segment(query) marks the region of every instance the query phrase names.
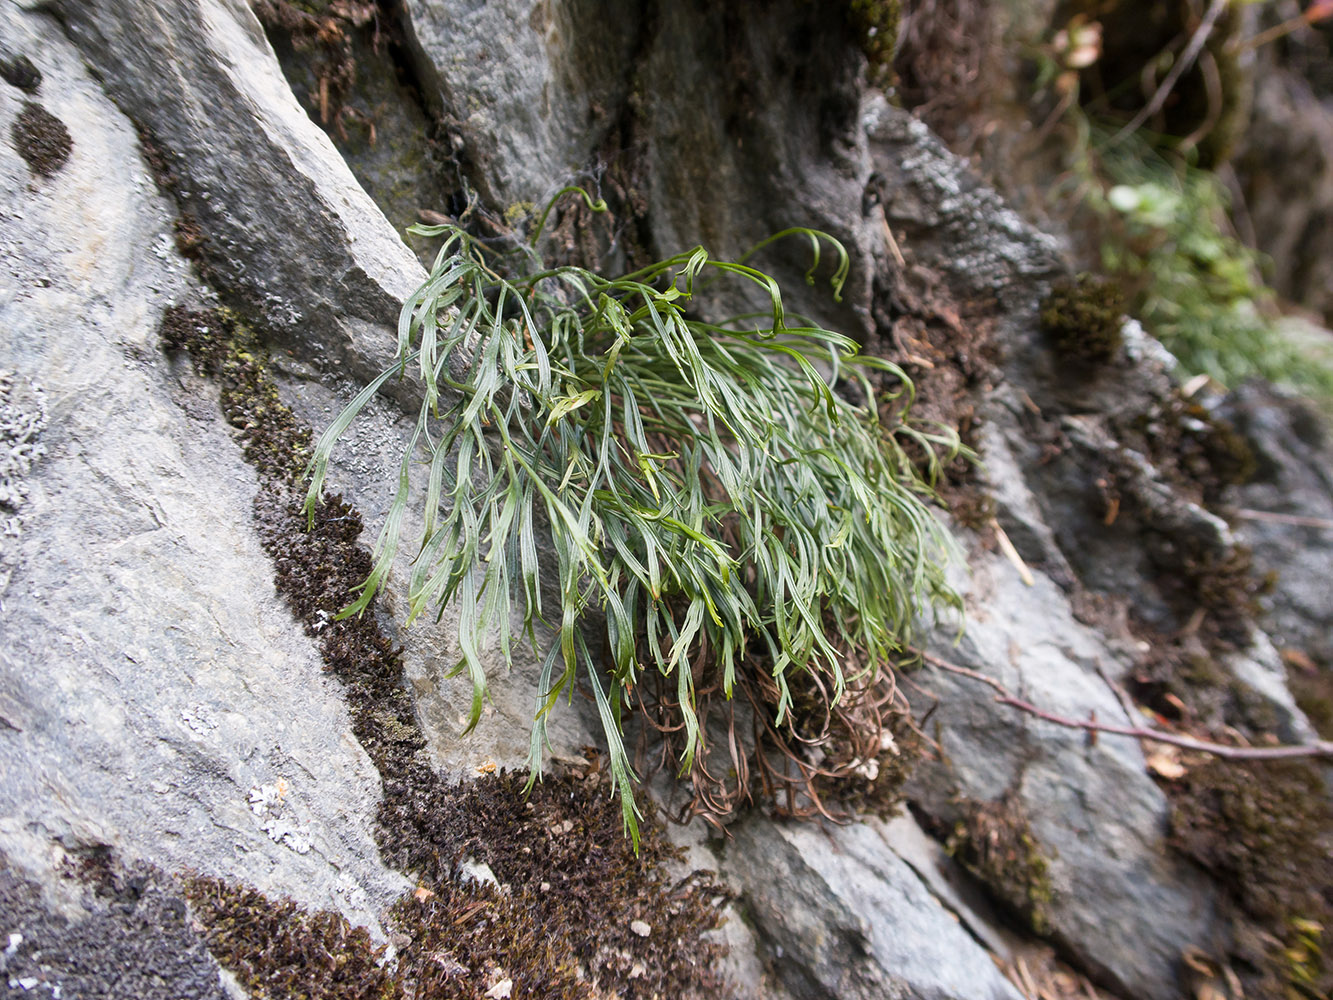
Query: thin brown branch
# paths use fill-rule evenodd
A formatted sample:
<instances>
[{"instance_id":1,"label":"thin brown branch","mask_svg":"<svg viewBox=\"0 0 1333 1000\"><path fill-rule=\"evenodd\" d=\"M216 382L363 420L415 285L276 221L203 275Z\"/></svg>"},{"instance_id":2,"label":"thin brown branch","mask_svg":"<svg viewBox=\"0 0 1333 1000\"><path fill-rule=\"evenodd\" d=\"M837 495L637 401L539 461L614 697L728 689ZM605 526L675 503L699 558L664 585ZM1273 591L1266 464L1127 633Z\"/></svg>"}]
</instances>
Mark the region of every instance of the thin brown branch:
<instances>
[{"instance_id":1,"label":"thin brown branch","mask_svg":"<svg viewBox=\"0 0 1333 1000\"><path fill-rule=\"evenodd\" d=\"M1193 66L1208 39L1217 20L1225 8L1228 0L1212 0L1198 28L1191 37L1184 51L1171 67L1147 105L1128 123L1113 136L1108 145L1115 146L1135 132L1146 122L1159 112L1182 75Z\"/></svg>"},{"instance_id":2,"label":"thin brown branch","mask_svg":"<svg viewBox=\"0 0 1333 1000\"><path fill-rule=\"evenodd\" d=\"M988 685L996 692L995 702L1014 708L1041 720L1068 728L1153 741L1205 753L1227 760L1270 760L1315 757L1333 759L1333 741L1321 740L1312 743L1263 747L1231 746L1166 732L1152 728L1116 725L1089 719L1075 719L1049 712L1016 697L998 680L974 670L954 664L923 651L914 650L924 662L934 667Z\"/></svg>"},{"instance_id":3,"label":"thin brown branch","mask_svg":"<svg viewBox=\"0 0 1333 1000\"><path fill-rule=\"evenodd\" d=\"M1327 530L1333 530L1333 520L1308 516L1293 515L1247 509L1236 509L1233 513L1236 518L1247 520L1262 521L1299 526L1319 528Z\"/></svg>"}]
</instances>

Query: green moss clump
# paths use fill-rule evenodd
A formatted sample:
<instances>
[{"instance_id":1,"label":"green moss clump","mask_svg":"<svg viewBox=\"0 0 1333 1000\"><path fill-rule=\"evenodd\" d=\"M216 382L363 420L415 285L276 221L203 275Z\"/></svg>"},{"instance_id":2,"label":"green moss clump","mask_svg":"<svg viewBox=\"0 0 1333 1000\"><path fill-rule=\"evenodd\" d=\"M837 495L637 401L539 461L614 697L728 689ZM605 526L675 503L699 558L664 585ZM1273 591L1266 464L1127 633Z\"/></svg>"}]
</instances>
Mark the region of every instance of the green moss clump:
<instances>
[{"instance_id":1,"label":"green moss clump","mask_svg":"<svg viewBox=\"0 0 1333 1000\"><path fill-rule=\"evenodd\" d=\"M1243 921L1237 936L1235 960L1253 983L1247 984L1246 995L1321 998L1333 992L1333 967L1320 957L1333 921L1333 812L1327 787L1317 767L1309 762L1242 762L1212 761L1195 768L1168 789L1172 808L1171 844L1210 872L1229 891Z\"/></svg>"},{"instance_id":2,"label":"green moss clump","mask_svg":"<svg viewBox=\"0 0 1333 1000\"><path fill-rule=\"evenodd\" d=\"M244 457L266 478L296 483L309 457L310 431L297 421L291 411L279 401L277 389L265 371L262 350L254 333L225 308L194 313L178 305L166 309L158 333L166 349L187 351L197 375L214 378L220 384L223 413L230 425L240 431Z\"/></svg>"},{"instance_id":3,"label":"green moss clump","mask_svg":"<svg viewBox=\"0 0 1333 1000\"><path fill-rule=\"evenodd\" d=\"M1120 285L1115 281L1085 273L1055 285L1042 303L1040 317L1041 327L1060 358L1079 367L1090 368L1105 364L1113 358L1122 345L1121 327L1125 308L1125 300Z\"/></svg>"},{"instance_id":4,"label":"green moss clump","mask_svg":"<svg viewBox=\"0 0 1333 1000\"><path fill-rule=\"evenodd\" d=\"M848 21L857 34L858 41L869 63L872 82L879 84L886 82L891 75L902 15L901 0L849 0L847 11Z\"/></svg>"},{"instance_id":5,"label":"green moss clump","mask_svg":"<svg viewBox=\"0 0 1333 1000\"><path fill-rule=\"evenodd\" d=\"M1045 850L1034 834L1016 796L1006 795L994 802L986 803L964 798L960 800L962 814L945 844L946 850L985 885L998 900L1015 910L1038 935L1051 933L1047 909L1053 898L1053 889Z\"/></svg>"}]
</instances>

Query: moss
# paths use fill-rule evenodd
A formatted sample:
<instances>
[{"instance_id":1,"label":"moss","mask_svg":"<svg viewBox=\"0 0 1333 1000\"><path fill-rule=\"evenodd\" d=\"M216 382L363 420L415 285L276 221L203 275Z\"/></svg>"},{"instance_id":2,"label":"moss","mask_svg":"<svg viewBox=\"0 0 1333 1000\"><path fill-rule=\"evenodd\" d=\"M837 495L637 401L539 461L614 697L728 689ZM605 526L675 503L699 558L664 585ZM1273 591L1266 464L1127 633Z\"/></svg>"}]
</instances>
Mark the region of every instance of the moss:
<instances>
[{"instance_id":1,"label":"moss","mask_svg":"<svg viewBox=\"0 0 1333 1000\"><path fill-rule=\"evenodd\" d=\"M896 52L899 29L902 17L902 5L900 0L849 0L847 7L848 20L869 63L872 83L885 84L892 75L893 60Z\"/></svg>"},{"instance_id":2,"label":"moss","mask_svg":"<svg viewBox=\"0 0 1333 1000\"><path fill-rule=\"evenodd\" d=\"M984 884L997 899L1017 912L1037 934L1046 934L1051 930L1046 910L1054 897L1049 871L1049 862L1043 847L1035 836L1016 796L1006 795L994 802L986 803L964 798L958 801L963 814L946 840L946 850Z\"/></svg>"},{"instance_id":3,"label":"moss","mask_svg":"<svg viewBox=\"0 0 1333 1000\"><path fill-rule=\"evenodd\" d=\"M1251 624L1259 611L1258 599L1263 592L1264 581L1255 575L1251 551L1240 545L1220 550L1182 533L1150 532L1148 550L1158 573L1158 583L1164 598L1186 630L1198 636L1208 651L1214 653L1243 647L1248 643Z\"/></svg>"},{"instance_id":4,"label":"moss","mask_svg":"<svg viewBox=\"0 0 1333 1000\"><path fill-rule=\"evenodd\" d=\"M256 998L343 1000L395 1000L405 995L390 974L378 964L383 958L383 948L376 948L365 928L354 928L336 912L307 912L289 899L273 900L254 889L196 875L184 880L185 892L211 953Z\"/></svg>"},{"instance_id":5,"label":"moss","mask_svg":"<svg viewBox=\"0 0 1333 1000\"><path fill-rule=\"evenodd\" d=\"M1308 762L1207 762L1167 788L1171 804L1171 845L1209 871L1230 894L1241 922L1233 958L1251 981L1246 995L1308 997L1327 996L1333 988L1333 966L1322 962L1320 951L1328 945L1327 928L1333 928L1333 812L1327 787L1317 766Z\"/></svg>"},{"instance_id":6,"label":"moss","mask_svg":"<svg viewBox=\"0 0 1333 1000\"><path fill-rule=\"evenodd\" d=\"M502 772L468 783L408 787L388 779L380 821L386 858L437 892L439 898L420 905L411 900L397 907L396 917L432 942L454 924L436 915L475 903L485 912L465 934L453 931L457 957L475 966L492 960L514 975L517 996L565 996L540 986L544 978L557 983L572 970L610 995L637 998L690 996L719 989L722 984L711 970L722 950L703 936L718 925L722 892L709 873L699 872L674 882L667 871L680 858L646 805L638 857L625 837L610 781L594 756L585 772L545 780L525 797L523 775ZM449 886L461 862L468 858L487 864L500 884L499 893L477 888L463 901Z\"/></svg>"},{"instance_id":7,"label":"moss","mask_svg":"<svg viewBox=\"0 0 1333 1000\"><path fill-rule=\"evenodd\" d=\"M30 172L36 176L49 177L56 173L66 162L73 145L70 133L62 121L37 103L25 101L19 114L11 125L10 134L14 147L26 163Z\"/></svg>"},{"instance_id":8,"label":"moss","mask_svg":"<svg viewBox=\"0 0 1333 1000\"><path fill-rule=\"evenodd\" d=\"M173 224L175 244L179 253L184 257L197 263L202 260L206 242L198 222L192 215L185 213L174 220Z\"/></svg>"},{"instance_id":9,"label":"moss","mask_svg":"<svg viewBox=\"0 0 1333 1000\"><path fill-rule=\"evenodd\" d=\"M309 456L310 432L297 422L292 412L279 401L277 390L264 368L262 350L255 335L227 310L219 309L206 312L191 312L179 306L166 309L158 332L165 347L188 352L196 374L214 378L220 383L223 414L239 433L245 459L258 468L264 478L293 484L298 482Z\"/></svg>"},{"instance_id":10,"label":"moss","mask_svg":"<svg viewBox=\"0 0 1333 1000\"><path fill-rule=\"evenodd\" d=\"M1209 506L1219 504L1229 488L1251 482L1258 469L1258 460L1247 438L1230 423L1203 406L1175 392L1123 428L1125 442L1143 452L1159 472L1173 484L1183 488L1197 501Z\"/></svg>"},{"instance_id":11,"label":"moss","mask_svg":"<svg viewBox=\"0 0 1333 1000\"><path fill-rule=\"evenodd\" d=\"M274 563L276 589L320 647L326 668L343 682L352 712L353 730L382 775L385 794L375 829L383 858L418 877L426 891L401 902L394 912L402 934L411 939L387 979L370 971L380 957L364 934L333 914L308 914L288 901L269 903L255 891L203 880L193 882L215 955L261 995L352 997L438 996L480 998L497 977L514 979L514 996L587 997L593 985L622 997L682 997L714 992L721 986L713 967L723 948L704 936L718 925L723 894L706 872L673 883L667 871L679 858L658 823L647 818L638 857L622 834L620 809L594 761L580 774L549 779L524 796L522 775L497 774L470 784L449 785L431 768L402 675L401 653L381 631L373 613L338 621L334 616L370 572L370 555L357 544L363 526L359 514L338 496L327 497L307 527L301 481L311 435L279 400L256 335L225 309L196 312L174 307L164 313L159 333L166 349L187 351L196 372L220 383L222 410L261 481L253 512L262 543ZM469 857L490 865L504 889L457 885L460 863ZM303 979L299 971L312 962L314 979ZM652 929L646 937L634 932L639 921Z\"/></svg>"},{"instance_id":12,"label":"moss","mask_svg":"<svg viewBox=\"0 0 1333 1000\"><path fill-rule=\"evenodd\" d=\"M1074 279L1057 283L1043 301L1040 314L1041 328L1059 357L1077 368L1093 368L1109 362L1120 349L1122 342L1121 329L1126 302L1119 284L1112 280L1085 273Z\"/></svg>"},{"instance_id":13,"label":"moss","mask_svg":"<svg viewBox=\"0 0 1333 1000\"><path fill-rule=\"evenodd\" d=\"M699 996L719 990L722 984L710 970L721 949L699 935L717 926L719 890L708 873L696 873L673 883L664 865L679 858L654 824L645 829L644 850L636 858L620 835L620 813L600 772L549 781L525 798L520 775L501 774L451 786L438 782L407 804L390 791L386 807L381 842L386 858L412 871L422 886L393 906L389 924L399 948L395 962L382 968L383 949L374 947L367 933L334 913L305 911L289 900L271 900L253 889L207 878L187 878L185 887L212 953L257 996L355 998L422 996L479 1000L502 979L511 979L514 996L555 998ZM458 880L458 869L464 859L487 864L500 884Z\"/></svg>"},{"instance_id":14,"label":"moss","mask_svg":"<svg viewBox=\"0 0 1333 1000\"><path fill-rule=\"evenodd\" d=\"M26 56L18 55L11 58L0 58L0 76L5 82L30 94L35 93L40 87L42 80L42 74Z\"/></svg>"},{"instance_id":15,"label":"moss","mask_svg":"<svg viewBox=\"0 0 1333 1000\"><path fill-rule=\"evenodd\" d=\"M519 201L511 204L505 209L503 216L505 224L512 228L516 226L535 212L535 204L530 201Z\"/></svg>"}]
</instances>

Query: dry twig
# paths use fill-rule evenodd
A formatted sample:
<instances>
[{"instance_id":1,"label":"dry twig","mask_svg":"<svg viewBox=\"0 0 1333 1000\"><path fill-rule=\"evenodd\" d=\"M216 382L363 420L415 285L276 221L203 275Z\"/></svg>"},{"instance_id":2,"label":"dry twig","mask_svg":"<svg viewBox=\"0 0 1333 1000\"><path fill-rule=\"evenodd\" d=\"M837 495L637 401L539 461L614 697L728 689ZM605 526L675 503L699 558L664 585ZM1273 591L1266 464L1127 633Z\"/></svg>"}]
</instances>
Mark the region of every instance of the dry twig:
<instances>
[{"instance_id":1,"label":"dry twig","mask_svg":"<svg viewBox=\"0 0 1333 1000\"><path fill-rule=\"evenodd\" d=\"M1216 22L1226 6L1226 0L1212 0L1199 26L1190 39L1179 59L1175 61L1148 103L1139 113L1113 136L1108 145L1113 146L1127 138L1161 110L1182 75L1193 66L1208 39Z\"/></svg>"},{"instance_id":2,"label":"dry twig","mask_svg":"<svg viewBox=\"0 0 1333 1000\"><path fill-rule=\"evenodd\" d=\"M1017 709L1042 720L1068 728L1153 741L1203 753L1230 760L1270 760L1314 757L1319 758L1333 758L1333 741L1321 740L1312 743L1263 747L1231 746L1145 727L1125 726L1100 722L1094 719L1074 719L1049 712L1015 696L998 680L974 670L954 664L921 650L910 650L930 666L988 685L996 692L995 702Z\"/></svg>"}]
</instances>

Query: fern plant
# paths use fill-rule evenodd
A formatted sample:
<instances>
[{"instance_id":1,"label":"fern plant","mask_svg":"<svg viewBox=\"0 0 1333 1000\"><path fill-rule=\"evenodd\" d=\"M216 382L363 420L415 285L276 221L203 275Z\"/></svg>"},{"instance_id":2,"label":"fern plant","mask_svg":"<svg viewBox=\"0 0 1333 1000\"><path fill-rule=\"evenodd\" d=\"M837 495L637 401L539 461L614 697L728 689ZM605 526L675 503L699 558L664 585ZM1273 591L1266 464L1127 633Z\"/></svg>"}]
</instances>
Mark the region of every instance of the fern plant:
<instances>
[{"instance_id":1,"label":"fern plant","mask_svg":"<svg viewBox=\"0 0 1333 1000\"><path fill-rule=\"evenodd\" d=\"M312 457L307 509L318 503L334 443L386 379L408 372L422 384L422 406L398 475L398 490L374 551L374 569L343 616L362 612L385 581L399 548L413 462L429 462L419 539L409 585L410 619L457 602L459 663L473 686L469 731L481 716L487 685L485 649L493 643L508 664L515 642L527 640L540 657L542 633L553 627L556 637L542 661L531 740L532 777L539 777L548 715L562 694L586 684L599 710L627 827L637 840L632 768L621 737L626 697L650 670L674 682L687 772L701 744L695 686L718 681L729 697L739 670L761 662L778 683L777 721L792 707L786 679L795 671L818 671L838 698L847 682L846 649L862 650L869 670L899 649L913 619L934 601L955 599L941 572L952 542L928 507L931 493L903 446L911 438L930 456L957 444L949 434L912 425L902 416L885 427L870 374L888 373L898 399L893 411L905 416L913 386L887 361L861 356L851 339L788 316L776 281L744 261L715 260L699 247L616 279L567 265L503 278L490 251L457 226L413 226L414 235L444 238L428 281L405 303L399 323L398 364L364 389L322 436ZM760 314L711 323L688 312L704 284L722 278L754 284L769 306ZM835 296L848 270L846 251L831 237L801 228L771 238L804 237L813 249L811 281L825 246L836 252ZM840 380L859 387L860 406L830 387ZM539 532L549 536L550 556L539 556Z\"/></svg>"}]
</instances>

